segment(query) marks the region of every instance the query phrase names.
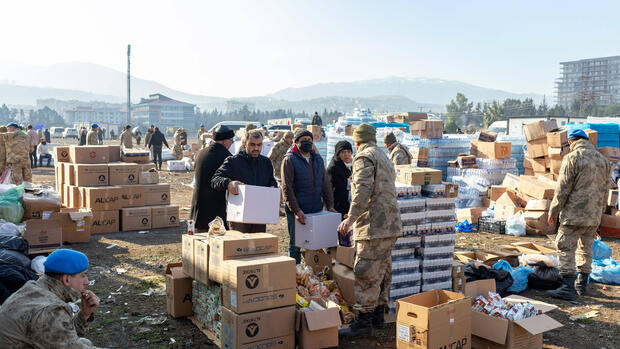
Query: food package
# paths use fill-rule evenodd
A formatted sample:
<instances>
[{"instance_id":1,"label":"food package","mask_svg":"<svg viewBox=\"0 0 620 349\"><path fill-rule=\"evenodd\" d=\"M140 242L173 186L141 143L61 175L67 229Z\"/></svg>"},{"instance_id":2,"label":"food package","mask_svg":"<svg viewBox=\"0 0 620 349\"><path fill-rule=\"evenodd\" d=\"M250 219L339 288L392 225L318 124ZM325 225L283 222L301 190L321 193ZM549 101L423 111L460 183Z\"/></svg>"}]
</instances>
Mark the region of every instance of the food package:
<instances>
[{"instance_id":1,"label":"food package","mask_svg":"<svg viewBox=\"0 0 620 349\"><path fill-rule=\"evenodd\" d=\"M196 318L203 328L208 329L214 333L216 338L221 341L221 320L222 316L221 305L221 286L218 284L210 285L206 285L195 280L192 283L192 295L193 311Z\"/></svg>"},{"instance_id":2,"label":"food package","mask_svg":"<svg viewBox=\"0 0 620 349\"><path fill-rule=\"evenodd\" d=\"M225 226L223 221L221 217L216 217L215 219L208 224L209 228L208 233L211 235L224 235L226 232Z\"/></svg>"},{"instance_id":3,"label":"food package","mask_svg":"<svg viewBox=\"0 0 620 349\"><path fill-rule=\"evenodd\" d=\"M515 303L510 303L503 300L499 294L490 291L487 296L478 296L472 304L472 309L475 311L484 313L496 317L513 321L521 320L527 318L541 314L543 313L535 308L533 304L529 302Z\"/></svg>"}]
</instances>

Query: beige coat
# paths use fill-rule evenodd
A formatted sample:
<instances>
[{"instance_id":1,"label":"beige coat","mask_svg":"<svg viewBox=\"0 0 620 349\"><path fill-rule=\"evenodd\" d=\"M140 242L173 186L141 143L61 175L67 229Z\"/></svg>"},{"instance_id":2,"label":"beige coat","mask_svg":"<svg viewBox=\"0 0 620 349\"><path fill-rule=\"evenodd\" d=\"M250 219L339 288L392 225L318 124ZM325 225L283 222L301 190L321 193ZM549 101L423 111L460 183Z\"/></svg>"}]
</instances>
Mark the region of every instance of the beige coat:
<instances>
[{"instance_id":1,"label":"beige coat","mask_svg":"<svg viewBox=\"0 0 620 349\"><path fill-rule=\"evenodd\" d=\"M126 129L126 130L123 131L120 136L120 144L126 148L133 148L133 137L131 133L131 131Z\"/></svg>"}]
</instances>

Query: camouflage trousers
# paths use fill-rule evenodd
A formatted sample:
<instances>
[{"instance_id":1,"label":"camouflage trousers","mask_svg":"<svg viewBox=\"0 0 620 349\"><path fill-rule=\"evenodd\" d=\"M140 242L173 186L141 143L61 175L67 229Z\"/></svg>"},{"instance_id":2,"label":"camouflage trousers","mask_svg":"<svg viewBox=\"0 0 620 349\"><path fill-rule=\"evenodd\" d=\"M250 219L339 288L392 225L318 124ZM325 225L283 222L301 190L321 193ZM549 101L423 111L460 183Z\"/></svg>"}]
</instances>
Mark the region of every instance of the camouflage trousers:
<instances>
[{"instance_id":1,"label":"camouflage trousers","mask_svg":"<svg viewBox=\"0 0 620 349\"><path fill-rule=\"evenodd\" d=\"M356 246L357 252L353 269L355 277L355 293L356 303L353 308L362 313L372 312L377 305L388 305L389 293L392 277L391 251L396 241L396 238L381 238L372 240L360 240L356 241Z\"/></svg>"},{"instance_id":2,"label":"camouflage trousers","mask_svg":"<svg viewBox=\"0 0 620 349\"><path fill-rule=\"evenodd\" d=\"M13 183L17 185L21 184L25 181L32 182L32 178L31 165L29 160L11 164L11 179Z\"/></svg>"},{"instance_id":3,"label":"camouflage trousers","mask_svg":"<svg viewBox=\"0 0 620 349\"><path fill-rule=\"evenodd\" d=\"M179 160L183 158L183 149L181 145L174 145L173 148L173 153L175 157L175 159Z\"/></svg>"},{"instance_id":4,"label":"camouflage trousers","mask_svg":"<svg viewBox=\"0 0 620 349\"><path fill-rule=\"evenodd\" d=\"M559 253L559 271L561 275L575 275L575 265L576 263L578 272L583 273L591 273L592 253L593 243L597 226L580 226L560 225L555 239L555 243Z\"/></svg>"}]
</instances>

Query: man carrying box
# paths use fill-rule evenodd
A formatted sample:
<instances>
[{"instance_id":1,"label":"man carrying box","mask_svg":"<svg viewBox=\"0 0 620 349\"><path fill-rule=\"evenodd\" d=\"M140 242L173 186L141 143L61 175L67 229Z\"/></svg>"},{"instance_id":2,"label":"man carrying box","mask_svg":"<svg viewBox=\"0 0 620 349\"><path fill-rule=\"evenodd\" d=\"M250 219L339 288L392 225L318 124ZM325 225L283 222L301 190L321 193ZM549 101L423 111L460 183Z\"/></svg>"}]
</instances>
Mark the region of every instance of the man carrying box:
<instances>
[{"instance_id":1,"label":"man carrying box","mask_svg":"<svg viewBox=\"0 0 620 349\"><path fill-rule=\"evenodd\" d=\"M559 254L559 271L563 278L563 285L555 290L547 291L550 296L563 299L570 300L575 299L575 286L579 295L585 295L588 277L591 271L592 255L592 247L595 233L600 223L607 196L609 184L610 165L606 158L594 148L583 130L575 129L569 131L568 136L571 151L563 159L554 196L549 213L548 223L553 226L559 221L559 226L555 241ZM578 277L575 276L575 258L577 262ZM577 252L575 257L575 248Z\"/></svg>"},{"instance_id":2,"label":"man carrying box","mask_svg":"<svg viewBox=\"0 0 620 349\"><path fill-rule=\"evenodd\" d=\"M228 190L230 195L238 195L237 186L241 184L268 187L277 187L277 183L273 175L273 168L270 160L261 154L263 139L263 134L258 129L247 132L245 135L243 144L244 148L234 155L226 159L220 167L215 173L211 182L211 185L214 190L222 192ZM234 222L229 222L230 229L246 233L266 232L266 224L250 224Z\"/></svg>"},{"instance_id":3,"label":"man carrying box","mask_svg":"<svg viewBox=\"0 0 620 349\"><path fill-rule=\"evenodd\" d=\"M354 322L349 328L339 331L342 337L352 337L372 334L373 327L380 328L384 327L384 308L388 303L392 274L391 251L402 229L394 181L395 175L394 167L386 154L376 146L376 132L371 125L363 124L356 128L353 136L357 150L353 163L351 190L351 204L348 216L340 225L338 231L343 235L347 234L352 227L357 250L354 266L356 303L353 307L359 312Z\"/></svg>"},{"instance_id":4,"label":"man carrying box","mask_svg":"<svg viewBox=\"0 0 620 349\"><path fill-rule=\"evenodd\" d=\"M389 152L389 156L391 161L393 162L394 166L401 165L406 165L411 164L412 156L407 147L397 142L395 135L391 132L386 134L384 138L384 143Z\"/></svg>"},{"instance_id":5,"label":"man carrying box","mask_svg":"<svg viewBox=\"0 0 620 349\"><path fill-rule=\"evenodd\" d=\"M313 137L310 131L299 128L295 132L293 147L287 153L282 164L281 173L282 187L289 234L289 256L295 259L298 265L301 261L300 247L295 246L295 218L303 225L306 220L305 213L316 213L322 211L324 206L330 211L335 212L334 207L333 193L331 189L331 184L327 175L322 157L313 148Z\"/></svg>"}]
</instances>

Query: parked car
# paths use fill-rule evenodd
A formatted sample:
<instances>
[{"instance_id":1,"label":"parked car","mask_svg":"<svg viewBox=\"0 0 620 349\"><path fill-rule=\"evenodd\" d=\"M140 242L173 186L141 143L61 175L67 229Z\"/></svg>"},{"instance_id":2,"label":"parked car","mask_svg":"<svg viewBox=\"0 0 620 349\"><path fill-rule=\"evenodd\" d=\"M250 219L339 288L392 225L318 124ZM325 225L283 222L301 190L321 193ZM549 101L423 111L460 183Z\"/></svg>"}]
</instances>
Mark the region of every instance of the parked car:
<instances>
[{"instance_id":1,"label":"parked car","mask_svg":"<svg viewBox=\"0 0 620 349\"><path fill-rule=\"evenodd\" d=\"M61 138L63 137L63 133L65 129L62 127L51 127L50 130L50 134L52 138Z\"/></svg>"},{"instance_id":2,"label":"parked car","mask_svg":"<svg viewBox=\"0 0 620 349\"><path fill-rule=\"evenodd\" d=\"M234 131L236 131L242 128L245 128L246 123L253 123L257 128L261 127L261 123L259 122L237 121L223 121L216 124L211 128L208 131L209 134L213 134L214 130L218 127L222 125L226 126Z\"/></svg>"},{"instance_id":3,"label":"parked car","mask_svg":"<svg viewBox=\"0 0 620 349\"><path fill-rule=\"evenodd\" d=\"M68 138L73 138L78 139L78 132L76 128L67 128L63 133L63 138L67 139Z\"/></svg>"}]
</instances>

